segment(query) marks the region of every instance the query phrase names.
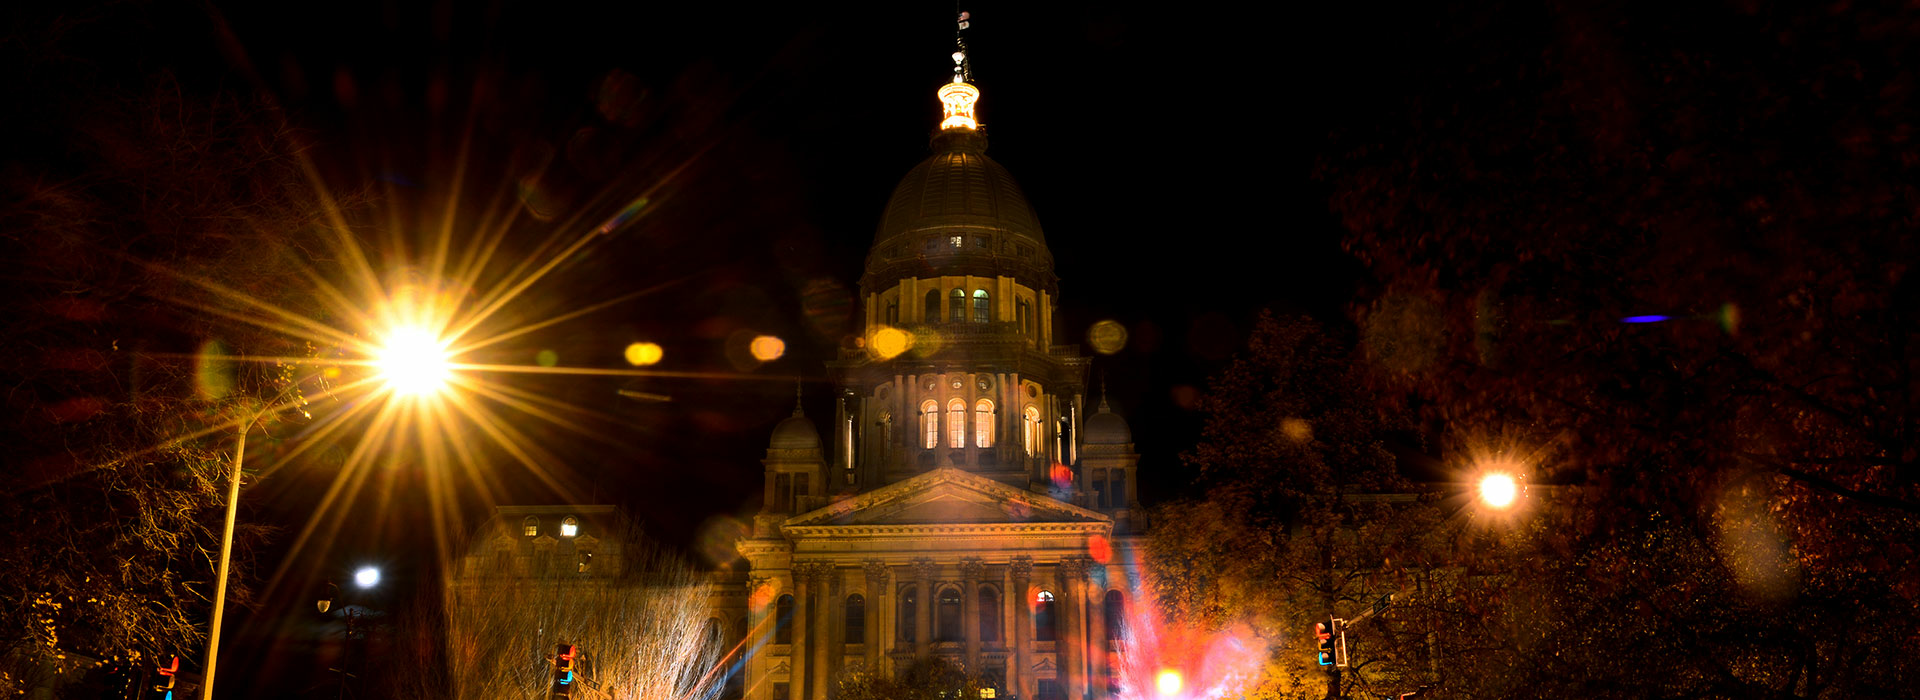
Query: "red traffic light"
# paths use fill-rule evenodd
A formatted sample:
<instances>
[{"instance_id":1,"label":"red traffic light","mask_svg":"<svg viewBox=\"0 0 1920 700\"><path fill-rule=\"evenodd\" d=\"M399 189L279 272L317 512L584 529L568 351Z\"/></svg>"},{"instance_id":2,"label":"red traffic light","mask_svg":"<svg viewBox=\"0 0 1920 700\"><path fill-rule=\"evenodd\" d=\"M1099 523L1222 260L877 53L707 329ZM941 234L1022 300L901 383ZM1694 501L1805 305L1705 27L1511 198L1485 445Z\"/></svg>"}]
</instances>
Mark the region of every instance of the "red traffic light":
<instances>
[{"instance_id":1,"label":"red traffic light","mask_svg":"<svg viewBox=\"0 0 1920 700\"><path fill-rule=\"evenodd\" d=\"M1315 623L1315 635L1317 640L1329 640L1332 635L1328 623Z\"/></svg>"},{"instance_id":2,"label":"red traffic light","mask_svg":"<svg viewBox=\"0 0 1920 700\"><path fill-rule=\"evenodd\" d=\"M180 660L178 656L171 656L170 664L166 666L160 666L156 668L156 672L160 675L165 676L174 676L178 671L180 664Z\"/></svg>"}]
</instances>

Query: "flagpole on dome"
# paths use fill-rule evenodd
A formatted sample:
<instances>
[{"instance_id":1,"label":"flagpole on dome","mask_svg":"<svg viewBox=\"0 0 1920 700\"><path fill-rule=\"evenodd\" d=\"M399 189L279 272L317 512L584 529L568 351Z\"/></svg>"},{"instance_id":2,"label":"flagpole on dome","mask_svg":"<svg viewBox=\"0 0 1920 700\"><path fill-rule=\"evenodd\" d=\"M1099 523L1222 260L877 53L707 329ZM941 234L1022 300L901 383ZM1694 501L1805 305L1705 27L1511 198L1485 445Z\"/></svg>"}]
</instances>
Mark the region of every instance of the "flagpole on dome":
<instances>
[{"instance_id":1,"label":"flagpole on dome","mask_svg":"<svg viewBox=\"0 0 1920 700\"><path fill-rule=\"evenodd\" d=\"M976 130L980 127L974 113L974 106L980 95L979 90L971 84L971 67L964 35L964 31L970 27L970 13L959 10L956 3L956 14L955 51L952 55L954 64L952 81L941 88L937 94L943 108L943 120L940 127L943 131L959 129Z\"/></svg>"}]
</instances>

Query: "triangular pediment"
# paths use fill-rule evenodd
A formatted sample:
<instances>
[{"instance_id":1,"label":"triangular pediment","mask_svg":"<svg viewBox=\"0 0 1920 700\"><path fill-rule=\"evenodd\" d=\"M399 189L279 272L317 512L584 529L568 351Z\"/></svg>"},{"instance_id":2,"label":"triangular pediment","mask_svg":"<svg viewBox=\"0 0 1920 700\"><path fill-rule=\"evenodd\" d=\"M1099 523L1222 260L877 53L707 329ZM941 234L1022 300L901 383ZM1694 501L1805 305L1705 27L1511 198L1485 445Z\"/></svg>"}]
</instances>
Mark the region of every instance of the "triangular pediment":
<instances>
[{"instance_id":1,"label":"triangular pediment","mask_svg":"<svg viewBox=\"0 0 1920 700\"><path fill-rule=\"evenodd\" d=\"M1106 515L957 469L939 469L796 516L782 524L786 528L832 526L893 526L1044 523L1061 524L1111 524L1111 519Z\"/></svg>"}]
</instances>

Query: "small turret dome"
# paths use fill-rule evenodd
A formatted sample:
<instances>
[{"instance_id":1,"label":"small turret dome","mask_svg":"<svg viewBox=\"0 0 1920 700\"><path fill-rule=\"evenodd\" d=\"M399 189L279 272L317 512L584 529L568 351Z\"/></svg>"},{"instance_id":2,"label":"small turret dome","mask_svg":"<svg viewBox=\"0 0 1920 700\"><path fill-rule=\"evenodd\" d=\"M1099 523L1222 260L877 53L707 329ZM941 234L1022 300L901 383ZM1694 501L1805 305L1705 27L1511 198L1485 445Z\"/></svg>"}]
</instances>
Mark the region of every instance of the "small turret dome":
<instances>
[{"instance_id":1,"label":"small turret dome","mask_svg":"<svg viewBox=\"0 0 1920 700\"><path fill-rule=\"evenodd\" d=\"M1132 443L1130 427L1120 415L1112 413L1107 402L1103 396L1097 412L1087 419L1083 431L1085 444L1102 445L1125 445Z\"/></svg>"},{"instance_id":2,"label":"small turret dome","mask_svg":"<svg viewBox=\"0 0 1920 700\"><path fill-rule=\"evenodd\" d=\"M779 423L773 430L769 448L776 450L821 450L821 441L815 424L797 408L793 415Z\"/></svg>"}]
</instances>

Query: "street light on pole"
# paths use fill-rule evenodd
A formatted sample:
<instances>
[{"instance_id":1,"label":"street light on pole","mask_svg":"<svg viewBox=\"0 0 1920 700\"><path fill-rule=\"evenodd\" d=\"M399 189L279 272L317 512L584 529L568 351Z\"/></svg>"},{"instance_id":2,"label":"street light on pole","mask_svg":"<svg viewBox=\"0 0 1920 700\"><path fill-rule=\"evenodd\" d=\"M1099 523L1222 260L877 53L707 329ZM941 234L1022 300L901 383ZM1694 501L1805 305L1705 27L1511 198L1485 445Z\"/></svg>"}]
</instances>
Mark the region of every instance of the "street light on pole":
<instances>
[{"instance_id":1,"label":"street light on pole","mask_svg":"<svg viewBox=\"0 0 1920 700\"><path fill-rule=\"evenodd\" d=\"M439 340L432 331L416 326L402 326L388 332L372 358L391 397L424 398L439 393L451 380L453 368L446 342ZM215 584L215 594L201 696L203 700L212 700L221 635L234 531L247 436L252 427L268 416L290 407L279 403L301 384L296 383L283 390L239 425L230 478L226 512ZM373 570L374 584L378 579L378 570Z\"/></svg>"}]
</instances>

